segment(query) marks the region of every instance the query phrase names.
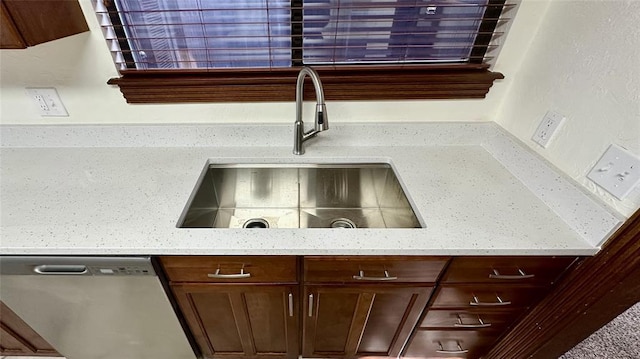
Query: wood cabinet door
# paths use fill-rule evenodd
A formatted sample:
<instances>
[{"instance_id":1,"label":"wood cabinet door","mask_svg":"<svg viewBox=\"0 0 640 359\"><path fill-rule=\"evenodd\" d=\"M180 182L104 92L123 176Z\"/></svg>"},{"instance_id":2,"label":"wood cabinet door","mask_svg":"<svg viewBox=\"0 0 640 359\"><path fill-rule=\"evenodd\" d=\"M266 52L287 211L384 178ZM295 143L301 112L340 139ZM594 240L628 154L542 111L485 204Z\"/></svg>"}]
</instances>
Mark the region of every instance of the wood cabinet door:
<instances>
[{"instance_id":1,"label":"wood cabinet door","mask_svg":"<svg viewBox=\"0 0 640 359\"><path fill-rule=\"evenodd\" d=\"M4 44L5 36L3 34L1 48L23 48L87 31L89 29L78 1L62 0L0 0L2 9L2 28L3 32L11 26L12 31L16 31L16 37L12 35L13 39ZM19 44L14 42L19 39Z\"/></svg>"},{"instance_id":2,"label":"wood cabinet door","mask_svg":"<svg viewBox=\"0 0 640 359\"><path fill-rule=\"evenodd\" d=\"M239 285L198 283L192 284L171 283L171 287L184 316L204 356L209 358L298 358L299 298L298 285Z\"/></svg>"},{"instance_id":3,"label":"wood cabinet door","mask_svg":"<svg viewBox=\"0 0 640 359\"><path fill-rule=\"evenodd\" d=\"M305 285L303 312L303 357L337 357L344 358L364 356L385 356L394 357L398 356L425 307L433 288L421 286L403 287L376 284L372 285L344 286Z\"/></svg>"},{"instance_id":4,"label":"wood cabinet door","mask_svg":"<svg viewBox=\"0 0 640 359\"><path fill-rule=\"evenodd\" d=\"M15 355L44 356L48 356L52 357L61 355L37 333L5 304L0 301L0 355Z\"/></svg>"},{"instance_id":5,"label":"wood cabinet door","mask_svg":"<svg viewBox=\"0 0 640 359\"><path fill-rule=\"evenodd\" d=\"M16 27L4 3L0 0L0 49L19 49L26 48L26 44L19 31Z\"/></svg>"}]
</instances>

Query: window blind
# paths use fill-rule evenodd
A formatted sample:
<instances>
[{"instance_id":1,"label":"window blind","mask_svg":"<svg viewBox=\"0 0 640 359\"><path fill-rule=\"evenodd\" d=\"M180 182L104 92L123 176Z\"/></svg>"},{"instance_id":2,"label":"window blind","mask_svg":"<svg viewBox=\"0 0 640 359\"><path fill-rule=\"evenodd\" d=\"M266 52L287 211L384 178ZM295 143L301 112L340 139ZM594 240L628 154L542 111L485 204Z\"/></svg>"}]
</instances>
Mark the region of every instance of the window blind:
<instances>
[{"instance_id":1,"label":"window blind","mask_svg":"<svg viewBox=\"0 0 640 359\"><path fill-rule=\"evenodd\" d=\"M115 0L107 5L98 0L96 9L115 60L121 69L178 69L283 68L302 65L382 64L484 62L495 45L490 42L502 33L495 29L507 20L504 14L505 0L153 0Z\"/></svg>"}]
</instances>

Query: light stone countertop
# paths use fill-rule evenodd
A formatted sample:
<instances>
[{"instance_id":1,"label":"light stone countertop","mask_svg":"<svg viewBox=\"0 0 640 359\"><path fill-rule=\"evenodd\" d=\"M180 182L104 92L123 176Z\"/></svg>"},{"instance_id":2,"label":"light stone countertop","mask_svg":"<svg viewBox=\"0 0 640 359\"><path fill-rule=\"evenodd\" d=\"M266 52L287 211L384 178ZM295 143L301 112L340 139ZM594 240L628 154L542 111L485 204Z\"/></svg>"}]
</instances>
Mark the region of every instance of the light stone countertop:
<instances>
[{"instance_id":1,"label":"light stone countertop","mask_svg":"<svg viewBox=\"0 0 640 359\"><path fill-rule=\"evenodd\" d=\"M0 254L118 255L197 254L392 255L591 255L599 251L599 245L623 222L614 213L581 190L493 123L427 123L417 124L339 124L305 144L307 152L302 156L291 155L292 126L275 125L91 126L0 126ZM258 230L236 229L176 229L177 221L207 161L214 163L331 163L382 162L392 164L425 229L274 229Z\"/></svg>"}]
</instances>

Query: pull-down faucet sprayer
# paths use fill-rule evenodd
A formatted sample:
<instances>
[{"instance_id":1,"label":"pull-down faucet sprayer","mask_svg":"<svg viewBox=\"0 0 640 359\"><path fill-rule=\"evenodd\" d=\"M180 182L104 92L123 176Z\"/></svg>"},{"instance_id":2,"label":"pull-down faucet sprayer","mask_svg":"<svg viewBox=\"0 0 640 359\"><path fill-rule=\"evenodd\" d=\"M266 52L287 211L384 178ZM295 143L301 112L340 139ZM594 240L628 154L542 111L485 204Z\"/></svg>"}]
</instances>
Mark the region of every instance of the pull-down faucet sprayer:
<instances>
[{"instance_id":1,"label":"pull-down faucet sprayer","mask_svg":"<svg viewBox=\"0 0 640 359\"><path fill-rule=\"evenodd\" d=\"M298 74L296 85L296 120L294 124L294 147L293 152L296 156L304 154L303 143L309 139L314 137L320 132L329 129L328 119L326 107L324 101L324 93L321 81L316 71L309 67L303 67ZM310 77L314 85L317 103L316 105L314 129L305 133L302 118L303 88L306 75Z\"/></svg>"}]
</instances>

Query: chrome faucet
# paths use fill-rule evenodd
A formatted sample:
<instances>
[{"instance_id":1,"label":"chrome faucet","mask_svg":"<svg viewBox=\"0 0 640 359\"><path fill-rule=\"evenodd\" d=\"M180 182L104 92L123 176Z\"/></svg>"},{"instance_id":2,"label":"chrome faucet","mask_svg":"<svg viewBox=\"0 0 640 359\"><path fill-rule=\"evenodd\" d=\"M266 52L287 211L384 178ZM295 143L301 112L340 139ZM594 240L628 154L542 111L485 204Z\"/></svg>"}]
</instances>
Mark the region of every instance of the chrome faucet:
<instances>
[{"instance_id":1,"label":"chrome faucet","mask_svg":"<svg viewBox=\"0 0 640 359\"><path fill-rule=\"evenodd\" d=\"M294 124L294 147L293 152L296 156L304 154L303 143L311 138L315 137L320 132L329 129L326 107L324 101L324 93L321 81L316 71L309 67L303 67L298 74L296 86L296 120ZM304 124L302 120L302 113L303 93L304 81L306 74L310 77L315 88L316 97L317 101L315 115L315 122L314 129L304 133Z\"/></svg>"}]
</instances>

